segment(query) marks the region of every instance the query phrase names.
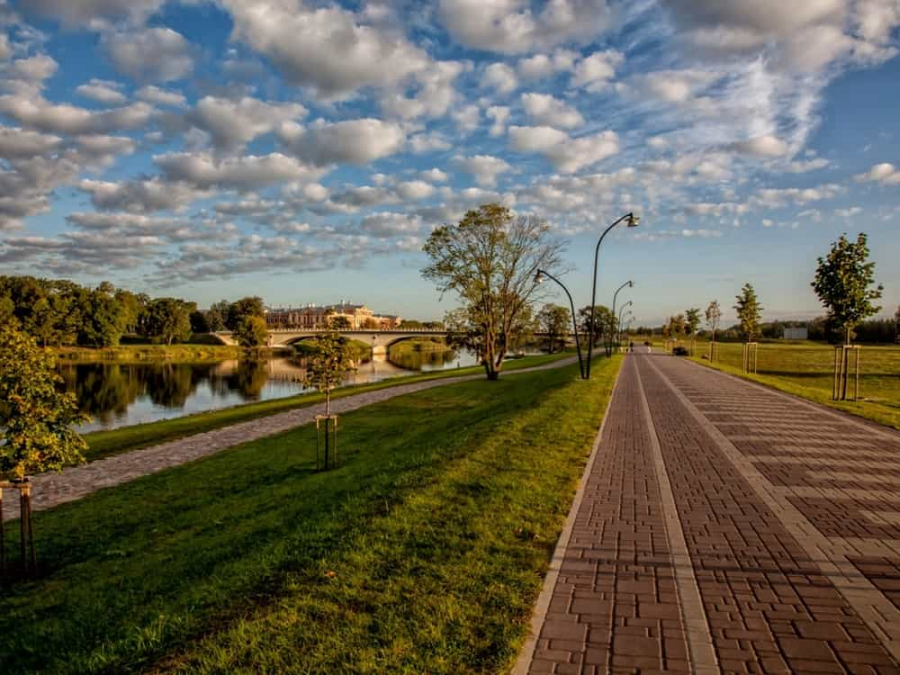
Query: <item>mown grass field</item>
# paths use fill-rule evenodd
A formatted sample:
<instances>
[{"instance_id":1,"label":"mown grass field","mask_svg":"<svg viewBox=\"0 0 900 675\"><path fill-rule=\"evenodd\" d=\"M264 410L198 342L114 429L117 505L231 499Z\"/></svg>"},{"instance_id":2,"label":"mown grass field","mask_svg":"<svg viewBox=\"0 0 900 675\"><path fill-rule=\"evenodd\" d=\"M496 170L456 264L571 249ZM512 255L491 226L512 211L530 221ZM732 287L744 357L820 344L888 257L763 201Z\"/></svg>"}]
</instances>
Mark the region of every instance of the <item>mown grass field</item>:
<instances>
[{"instance_id":1,"label":"mown grass field","mask_svg":"<svg viewBox=\"0 0 900 675\"><path fill-rule=\"evenodd\" d=\"M4 673L454 673L506 673L526 635L532 608L622 360L598 360L591 383L575 380L576 366L506 377L499 382L473 381L404 396L341 416L341 466L329 472L314 471L314 431L309 426L229 450L207 459L140 479L34 516L41 578L4 588L0 625L0 662Z\"/></svg>"},{"instance_id":2,"label":"mown grass field","mask_svg":"<svg viewBox=\"0 0 900 675\"><path fill-rule=\"evenodd\" d=\"M247 421L319 403L325 399L323 395L310 393L267 401L257 402L165 420L92 433L84 435L89 447L84 457L89 461L153 445ZM370 384L339 388L332 393L333 399L420 381L476 374L484 371L479 365L469 368L393 378ZM569 356L569 353L528 357L512 361L504 365L504 372L546 364Z\"/></svg>"},{"instance_id":3,"label":"mown grass field","mask_svg":"<svg viewBox=\"0 0 900 675\"><path fill-rule=\"evenodd\" d=\"M862 346L860 364L860 402L832 402L834 348L828 344L805 342L783 342L773 343L761 342L758 346L758 374L747 378L776 388L895 428L900 429L900 346ZM719 357L714 366L724 371L743 376L741 372L742 345L738 343L719 343ZM697 340L693 360L709 365L707 360L708 342Z\"/></svg>"}]
</instances>

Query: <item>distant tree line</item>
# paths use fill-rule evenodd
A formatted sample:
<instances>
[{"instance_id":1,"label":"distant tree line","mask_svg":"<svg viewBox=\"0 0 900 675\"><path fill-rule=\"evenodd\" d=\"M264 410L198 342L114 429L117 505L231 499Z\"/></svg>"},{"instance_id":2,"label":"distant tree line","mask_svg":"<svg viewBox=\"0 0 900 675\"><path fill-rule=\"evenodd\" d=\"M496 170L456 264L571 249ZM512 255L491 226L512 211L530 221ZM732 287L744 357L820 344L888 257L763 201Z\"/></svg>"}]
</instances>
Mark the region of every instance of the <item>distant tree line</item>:
<instances>
[{"instance_id":1,"label":"distant tree line","mask_svg":"<svg viewBox=\"0 0 900 675\"><path fill-rule=\"evenodd\" d=\"M0 276L0 326L7 326L30 335L42 346L116 347L125 335L163 344L189 341L192 334L227 329L234 331L240 343L250 347L265 344L267 334L262 300L257 297L244 298L235 302L221 301L206 311L199 310L196 303L173 297L152 298L145 293L133 293L104 282L92 288L67 280L42 279L29 276Z\"/></svg>"}]
</instances>

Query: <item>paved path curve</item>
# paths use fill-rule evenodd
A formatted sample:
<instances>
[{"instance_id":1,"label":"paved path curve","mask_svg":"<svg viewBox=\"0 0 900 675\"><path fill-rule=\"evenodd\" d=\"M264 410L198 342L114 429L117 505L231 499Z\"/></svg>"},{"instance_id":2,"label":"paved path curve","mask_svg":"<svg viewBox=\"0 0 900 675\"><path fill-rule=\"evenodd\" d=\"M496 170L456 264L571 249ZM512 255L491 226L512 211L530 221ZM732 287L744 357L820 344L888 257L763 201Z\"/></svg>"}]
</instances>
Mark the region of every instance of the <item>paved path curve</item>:
<instances>
[{"instance_id":1,"label":"paved path curve","mask_svg":"<svg viewBox=\"0 0 900 675\"><path fill-rule=\"evenodd\" d=\"M324 414L323 403L260 418L102 459L83 465L69 468L60 473L44 473L33 478L32 510L41 510L79 499L95 491L124 483L146 475L208 456L234 446L276 434L313 422L316 415ZM334 413L345 413L399 396L438 387L484 378L484 374L478 374L405 384L336 399L330 404ZM539 366L508 371L504 376L563 367L577 362L573 356ZM9 498L16 494L7 490L3 511L3 521L19 517L18 499Z\"/></svg>"},{"instance_id":2,"label":"paved path curve","mask_svg":"<svg viewBox=\"0 0 900 675\"><path fill-rule=\"evenodd\" d=\"M675 357L653 353L627 356L594 454L562 537L535 616L535 635L524 648L515 673L697 672L900 673L900 433Z\"/></svg>"}]
</instances>

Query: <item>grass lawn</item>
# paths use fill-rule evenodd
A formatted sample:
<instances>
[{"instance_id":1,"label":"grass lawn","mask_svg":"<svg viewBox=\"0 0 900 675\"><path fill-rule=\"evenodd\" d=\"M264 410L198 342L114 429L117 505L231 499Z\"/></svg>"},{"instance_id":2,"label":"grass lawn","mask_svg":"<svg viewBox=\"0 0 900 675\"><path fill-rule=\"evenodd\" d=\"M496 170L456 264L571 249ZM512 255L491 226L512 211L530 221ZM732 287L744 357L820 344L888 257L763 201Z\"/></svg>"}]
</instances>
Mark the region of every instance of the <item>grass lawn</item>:
<instances>
[{"instance_id":1,"label":"grass lawn","mask_svg":"<svg viewBox=\"0 0 900 675\"><path fill-rule=\"evenodd\" d=\"M34 515L42 579L5 588L0 618L0 659L4 673L117 673L128 672L243 673L506 673L525 637L530 614L622 359L598 360L592 382L575 381L576 366L508 377L496 383L478 380L407 395L341 416L341 466L329 472L314 472L314 431L308 426L242 446Z\"/></svg>"},{"instance_id":2,"label":"grass lawn","mask_svg":"<svg viewBox=\"0 0 900 675\"><path fill-rule=\"evenodd\" d=\"M260 402L250 403L192 415L86 434L88 449L84 456L90 461L212 430L238 423L315 404L325 400L322 395L311 393ZM484 371L479 365L475 367L387 379L376 383L343 388L333 391L332 399L390 387L427 380L476 374ZM546 364L571 355L569 353L529 357L511 361L504 365L504 372Z\"/></svg>"},{"instance_id":3,"label":"grass lawn","mask_svg":"<svg viewBox=\"0 0 900 675\"><path fill-rule=\"evenodd\" d=\"M744 377L773 387L895 428L900 429L900 346L862 346L860 365L860 402L832 402L833 358L833 347L827 344L806 342L788 342L784 343L758 343L758 375L742 375L741 370L742 345L738 343L719 343L719 360L713 365L721 370ZM702 357L708 351L708 343L697 340L694 360L709 365L708 361Z\"/></svg>"}]
</instances>

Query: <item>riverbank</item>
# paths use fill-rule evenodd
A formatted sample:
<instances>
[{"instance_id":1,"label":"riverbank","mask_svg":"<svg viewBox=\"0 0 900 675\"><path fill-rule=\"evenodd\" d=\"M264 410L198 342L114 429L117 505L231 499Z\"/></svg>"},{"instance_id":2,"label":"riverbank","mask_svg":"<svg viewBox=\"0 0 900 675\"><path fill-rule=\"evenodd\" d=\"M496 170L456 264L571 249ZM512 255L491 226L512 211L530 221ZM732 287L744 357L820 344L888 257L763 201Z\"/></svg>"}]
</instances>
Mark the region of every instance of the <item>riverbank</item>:
<instances>
[{"instance_id":1,"label":"riverbank","mask_svg":"<svg viewBox=\"0 0 900 675\"><path fill-rule=\"evenodd\" d=\"M98 362L139 363L151 361L168 362L192 362L215 361L230 359L251 358L264 359L279 355L292 354L292 348L263 348L248 350L242 347L236 346L201 344L182 344L166 345L134 344L107 348L67 347L51 348L58 361L62 363L81 363Z\"/></svg>"},{"instance_id":2,"label":"riverbank","mask_svg":"<svg viewBox=\"0 0 900 675\"><path fill-rule=\"evenodd\" d=\"M274 672L506 672L525 637L532 607L622 359L598 360L592 382L574 381L574 365L490 382L482 379L403 396L341 416L341 464L335 471L315 472L315 435L308 425L123 485L35 516L35 530L43 568L41 579L9 588L0 617L0 660L8 672L90 673L133 671L204 673L245 671L249 664Z\"/></svg>"},{"instance_id":3,"label":"riverbank","mask_svg":"<svg viewBox=\"0 0 900 675\"><path fill-rule=\"evenodd\" d=\"M235 406L217 410L153 422L85 434L88 447L85 456L90 461L208 431L286 411L319 403L324 397L316 392ZM482 373L482 366L473 366L468 368L463 368L391 378L370 384L342 387L332 392L332 400L370 391L427 380ZM565 353L526 357L508 363L504 369L509 371L546 364L572 355Z\"/></svg>"}]
</instances>

